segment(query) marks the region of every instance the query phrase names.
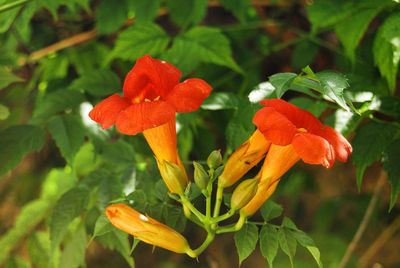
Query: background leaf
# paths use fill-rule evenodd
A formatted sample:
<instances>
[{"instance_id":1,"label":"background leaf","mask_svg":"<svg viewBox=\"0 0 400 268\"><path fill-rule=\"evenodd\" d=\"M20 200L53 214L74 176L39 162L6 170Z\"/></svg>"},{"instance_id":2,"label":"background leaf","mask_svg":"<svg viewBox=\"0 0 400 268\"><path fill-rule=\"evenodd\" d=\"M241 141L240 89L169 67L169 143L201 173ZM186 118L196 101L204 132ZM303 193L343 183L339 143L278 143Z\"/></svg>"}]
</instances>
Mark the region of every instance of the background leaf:
<instances>
[{"instance_id":1,"label":"background leaf","mask_svg":"<svg viewBox=\"0 0 400 268\"><path fill-rule=\"evenodd\" d=\"M252 224L245 224L240 231L236 232L234 237L237 250L239 257L239 267L243 261L244 260L255 250L257 244L258 236L258 229L256 225Z\"/></svg>"}]
</instances>

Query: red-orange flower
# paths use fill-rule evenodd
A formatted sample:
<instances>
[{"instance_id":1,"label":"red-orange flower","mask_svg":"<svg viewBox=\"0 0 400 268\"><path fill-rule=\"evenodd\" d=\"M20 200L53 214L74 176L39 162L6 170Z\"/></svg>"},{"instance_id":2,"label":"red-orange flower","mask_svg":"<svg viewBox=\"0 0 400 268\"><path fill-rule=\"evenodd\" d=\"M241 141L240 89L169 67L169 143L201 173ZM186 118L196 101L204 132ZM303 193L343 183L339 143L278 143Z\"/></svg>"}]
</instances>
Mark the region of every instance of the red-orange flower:
<instances>
[{"instance_id":1,"label":"red-orange flower","mask_svg":"<svg viewBox=\"0 0 400 268\"><path fill-rule=\"evenodd\" d=\"M301 109L281 99L271 99L260 102L266 107L259 110L253 118L253 122L266 139L271 142L271 145L262 168L259 187L255 196L246 206L242 208L242 213L246 215L253 215L260 207L272 194L277 186L281 176L295 164L300 159L309 164L320 164L327 168L331 168L336 159L342 162L346 162L352 151L350 143L339 133L332 128L323 124L309 112Z\"/></svg>"},{"instance_id":2,"label":"red-orange flower","mask_svg":"<svg viewBox=\"0 0 400 268\"><path fill-rule=\"evenodd\" d=\"M100 124L105 129L115 125L119 132L129 135L135 135L142 132L156 157L161 174L169 189L173 193L182 194L188 180L185 170L177 152L176 129L176 112L192 112L199 108L202 102L211 93L211 86L202 79L192 78L180 83L181 73L177 68L167 62L158 60L147 55L138 60L125 79L123 87L123 96L115 94L100 102L89 114L92 119ZM180 171L175 168L177 166Z\"/></svg>"}]
</instances>

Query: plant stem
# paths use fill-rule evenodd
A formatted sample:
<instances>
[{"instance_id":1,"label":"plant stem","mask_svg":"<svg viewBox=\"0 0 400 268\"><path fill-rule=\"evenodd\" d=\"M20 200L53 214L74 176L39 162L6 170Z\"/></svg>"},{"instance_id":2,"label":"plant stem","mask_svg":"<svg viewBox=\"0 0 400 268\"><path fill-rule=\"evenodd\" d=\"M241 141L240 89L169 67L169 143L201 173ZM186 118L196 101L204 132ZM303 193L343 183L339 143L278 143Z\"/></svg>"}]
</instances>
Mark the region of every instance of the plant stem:
<instances>
[{"instance_id":1,"label":"plant stem","mask_svg":"<svg viewBox=\"0 0 400 268\"><path fill-rule=\"evenodd\" d=\"M7 11L14 8L18 7L32 0L18 0L16 1L15 1L11 3L5 4L1 6L0 7L0 13L3 12Z\"/></svg>"},{"instance_id":2,"label":"plant stem","mask_svg":"<svg viewBox=\"0 0 400 268\"><path fill-rule=\"evenodd\" d=\"M348 246L344 255L340 263L339 268L345 268L352 254L356 248L362 236L363 235L370 220L373 212L377 204L378 199L384 184L385 178L386 176L384 171L381 171L381 173L376 186L372 197L370 201L360 224L352 240Z\"/></svg>"},{"instance_id":3,"label":"plant stem","mask_svg":"<svg viewBox=\"0 0 400 268\"><path fill-rule=\"evenodd\" d=\"M207 236L203 243L196 249L194 251L197 256L201 254L208 246L214 239L215 235L215 233L211 231L208 231Z\"/></svg>"},{"instance_id":4,"label":"plant stem","mask_svg":"<svg viewBox=\"0 0 400 268\"><path fill-rule=\"evenodd\" d=\"M205 215L200 212L200 211L195 208L188 198L183 195L180 196L182 205L187 207L201 222L204 222L205 218Z\"/></svg>"},{"instance_id":5,"label":"plant stem","mask_svg":"<svg viewBox=\"0 0 400 268\"><path fill-rule=\"evenodd\" d=\"M229 218L233 215L234 215L235 211L236 210L232 209L230 210L226 213L217 217L216 217L211 220L215 223L217 223L221 221L225 220Z\"/></svg>"},{"instance_id":6,"label":"plant stem","mask_svg":"<svg viewBox=\"0 0 400 268\"><path fill-rule=\"evenodd\" d=\"M218 185L216 197L216 201L214 209L213 216L214 218L219 216L220 208L222 203L223 195L224 188Z\"/></svg>"},{"instance_id":7,"label":"plant stem","mask_svg":"<svg viewBox=\"0 0 400 268\"><path fill-rule=\"evenodd\" d=\"M216 230L217 235L218 234L230 232L235 232L240 230L243 226L246 221L247 217L245 215L241 214L239 219L238 219L237 223L233 225L227 226L222 227Z\"/></svg>"}]
</instances>

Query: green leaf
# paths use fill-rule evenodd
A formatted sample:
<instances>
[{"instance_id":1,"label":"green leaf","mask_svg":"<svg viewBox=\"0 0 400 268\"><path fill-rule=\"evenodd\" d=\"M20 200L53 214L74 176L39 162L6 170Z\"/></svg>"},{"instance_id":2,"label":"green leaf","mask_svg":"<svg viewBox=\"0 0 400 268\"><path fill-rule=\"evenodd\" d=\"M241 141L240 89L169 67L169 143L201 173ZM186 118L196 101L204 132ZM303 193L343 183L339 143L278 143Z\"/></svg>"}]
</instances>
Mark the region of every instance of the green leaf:
<instances>
[{"instance_id":1,"label":"green leaf","mask_svg":"<svg viewBox=\"0 0 400 268\"><path fill-rule=\"evenodd\" d=\"M67 109L71 109L77 106L85 100L83 94L79 92L71 90L57 90L57 91L47 94L35 107L33 114L32 121L36 123L41 123L47 120L52 116Z\"/></svg>"},{"instance_id":2,"label":"green leaf","mask_svg":"<svg viewBox=\"0 0 400 268\"><path fill-rule=\"evenodd\" d=\"M13 83L23 81L23 79L6 70L5 68L0 68L0 90L7 87L8 86Z\"/></svg>"},{"instance_id":3,"label":"green leaf","mask_svg":"<svg viewBox=\"0 0 400 268\"><path fill-rule=\"evenodd\" d=\"M269 224L265 224L262 228L260 232L260 249L263 256L267 259L269 267L273 268L273 262L277 254L278 250L279 243L278 240L278 230L273 226Z\"/></svg>"},{"instance_id":4,"label":"green leaf","mask_svg":"<svg viewBox=\"0 0 400 268\"><path fill-rule=\"evenodd\" d=\"M250 1L246 0L219 0L223 7L231 12L242 22L246 21L248 9L252 7Z\"/></svg>"},{"instance_id":5,"label":"green leaf","mask_svg":"<svg viewBox=\"0 0 400 268\"><path fill-rule=\"evenodd\" d=\"M113 71L106 69L100 70L93 70L87 73L82 74L82 76L72 82L71 87L73 89L82 90L91 94L95 96L106 96L120 91L121 87L120 79Z\"/></svg>"},{"instance_id":6,"label":"green leaf","mask_svg":"<svg viewBox=\"0 0 400 268\"><path fill-rule=\"evenodd\" d=\"M101 214L96 221L93 233L92 238L103 235L110 232L114 229L112 225L106 216L107 215Z\"/></svg>"},{"instance_id":7,"label":"green leaf","mask_svg":"<svg viewBox=\"0 0 400 268\"><path fill-rule=\"evenodd\" d=\"M38 151L43 147L44 143L44 133L43 129L37 126L29 125L16 125L8 128L4 130L0 131L0 164L0 175L3 174L16 166L22 159L24 155L33 151Z\"/></svg>"},{"instance_id":8,"label":"green leaf","mask_svg":"<svg viewBox=\"0 0 400 268\"><path fill-rule=\"evenodd\" d=\"M158 10L160 6L160 0L145 0L147 1L139 0L133 0L133 4L135 12L135 20L139 23L141 24L144 23L152 22L157 15Z\"/></svg>"},{"instance_id":9,"label":"green leaf","mask_svg":"<svg viewBox=\"0 0 400 268\"><path fill-rule=\"evenodd\" d=\"M3 120L7 119L10 114L9 108L8 107L1 104L0 105L0 120Z\"/></svg>"},{"instance_id":10,"label":"green leaf","mask_svg":"<svg viewBox=\"0 0 400 268\"><path fill-rule=\"evenodd\" d=\"M275 88L275 94L277 98L281 98L284 93L288 90L289 90L292 83L297 75L293 73L279 73L273 75L269 77L269 81Z\"/></svg>"},{"instance_id":11,"label":"green leaf","mask_svg":"<svg viewBox=\"0 0 400 268\"><path fill-rule=\"evenodd\" d=\"M41 200L34 200L24 206L20 212L13 227L0 237L0 266L2 266L6 260L11 251L19 242L23 237L30 233L32 229L36 227L46 216L49 208L51 204L45 201Z\"/></svg>"},{"instance_id":12,"label":"green leaf","mask_svg":"<svg viewBox=\"0 0 400 268\"><path fill-rule=\"evenodd\" d=\"M187 32L175 38L172 47L165 55L166 60L177 66L186 73L192 71L200 62L211 63L228 67L239 73L243 73L243 71L236 63L233 59L229 39L224 36L220 29L216 28L199 26L192 28Z\"/></svg>"},{"instance_id":13,"label":"green leaf","mask_svg":"<svg viewBox=\"0 0 400 268\"><path fill-rule=\"evenodd\" d=\"M296 240L292 232L289 231L291 230L285 227L283 227L278 230L278 238L279 244L282 250L289 258L291 265L292 268L293 266L293 258L296 252L297 244Z\"/></svg>"},{"instance_id":14,"label":"green leaf","mask_svg":"<svg viewBox=\"0 0 400 268\"><path fill-rule=\"evenodd\" d=\"M44 232L40 231L42 232L36 232L29 236L27 240L27 246L29 257L30 260L35 267L52 267L54 260L51 260L50 255L50 240L48 232Z\"/></svg>"},{"instance_id":15,"label":"green leaf","mask_svg":"<svg viewBox=\"0 0 400 268\"><path fill-rule=\"evenodd\" d=\"M164 213L164 217L166 225L170 226L170 227L179 232L183 232L185 228L187 219L183 213L182 209L179 207L175 207L171 206L166 209Z\"/></svg>"},{"instance_id":16,"label":"green leaf","mask_svg":"<svg viewBox=\"0 0 400 268\"><path fill-rule=\"evenodd\" d=\"M113 231L98 237L97 240L99 240L101 244L110 249L118 251L123 257L130 266L130 267L134 267L134 262L131 256L130 257L131 251L131 247L129 241L129 235L126 233L115 228L113 228Z\"/></svg>"},{"instance_id":17,"label":"green leaf","mask_svg":"<svg viewBox=\"0 0 400 268\"><path fill-rule=\"evenodd\" d=\"M252 224L245 224L240 231L236 232L234 238L236 247L239 257L239 266L241 265L242 261L246 259L255 249L257 244L258 236L258 229L256 225Z\"/></svg>"},{"instance_id":18,"label":"green leaf","mask_svg":"<svg viewBox=\"0 0 400 268\"><path fill-rule=\"evenodd\" d=\"M63 246L64 248L60 259L60 263L59 268L76 268L85 266L85 253L87 240L86 237L86 232L85 228L83 224L79 222L78 227L71 232L69 239L65 242Z\"/></svg>"},{"instance_id":19,"label":"green leaf","mask_svg":"<svg viewBox=\"0 0 400 268\"><path fill-rule=\"evenodd\" d=\"M228 92L215 92L217 93L212 93L203 103L201 106L202 109L209 110L218 110L233 109L237 109L239 105L239 100L235 94Z\"/></svg>"},{"instance_id":20,"label":"green leaf","mask_svg":"<svg viewBox=\"0 0 400 268\"><path fill-rule=\"evenodd\" d=\"M42 184L40 198L49 202L54 203L60 196L71 188L76 184L77 180L76 176L72 172L70 168L58 169L60 168L52 168L48 173Z\"/></svg>"},{"instance_id":21,"label":"green leaf","mask_svg":"<svg viewBox=\"0 0 400 268\"><path fill-rule=\"evenodd\" d=\"M10 27L15 20L15 19L20 11L21 7L20 5L19 7L15 7L6 11L2 12L0 18L0 33L4 33L8 31ZM3 7L6 4L10 4L16 1L14 0L2 0L0 3ZM1 75L0 75L1 78L3 76ZM2 88L1 85L0 88Z\"/></svg>"},{"instance_id":22,"label":"green leaf","mask_svg":"<svg viewBox=\"0 0 400 268\"><path fill-rule=\"evenodd\" d=\"M385 152L384 167L388 174L388 179L391 185L391 190L390 211L396 203L396 201L400 192L400 164L399 166L400 160L400 139L397 139L388 146Z\"/></svg>"},{"instance_id":23,"label":"green leaf","mask_svg":"<svg viewBox=\"0 0 400 268\"><path fill-rule=\"evenodd\" d=\"M54 207L50 219L49 225L50 231L51 247L52 253L56 249L66 233L70 223L85 210L89 200L90 191L86 188L80 187L76 187L63 194Z\"/></svg>"},{"instance_id":24,"label":"green leaf","mask_svg":"<svg viewBox=\"0 0 400 268\"><path fill-rule=\"evenodd\" d=\"M167 5L171 19L177 26L184 28L192 24L196 24L201 21L206 13L208 0L168 0Z\"/></svg>"},{"instance_id":25,"label":"green leaf","mask_svg":"<svg viewBox=\"0 0 400 268\"><path fill-rule=\"evenodd\" d=\"M252 119L255 113L258 109L260 105L250 103L247 99L239 101L239 109L235 111L235 113L231 120L230 120L226 129L226 134L228 146L232 148L236 148L241 145L244 141L250 137L253 132L255 127L252 122Z\"/></svg>"},{"instance_id":26,"label":"green leaf","mask_svg":"<svg viewBox=\"0 0 400 268\"><path fill-rule=\"evenodd\" d=\"M363 118L360 116L352 112L339 109L335 111L335 112L329 119L330 126L331 124L335 130L341 133L345 136L347 136L354 131L361 122Z\"/></svg>"},{"instance_id":27,"label":"green leaf","mask_svg":"<svg viewBox=\"0 0 400 268\"><path fill-rule=\"evenodd\" d=\"M394 125L382 123L377 123L373 122L363 126L359 128L354 139L352 143L354 148L352 159L357 168L357 184L359 189L360 189L364 173L366 168L374 162L381 159L383 151L385 151L388 146L392 141L398 131Z\"/></svg>"},{"instance_id":28,"label":"green leaf","mask_svg":"<svg viewBox=\"0 0 400 268\"><path fill-rule=\"evenodd\" d=\"M263 218L265 221L269 221L280 216L282 214L283 210L282 206L270 200L269 200L263 204L260 210Z\"/></svg>"},{"instance_id":29,"label":"green leaf","mask_svg":"<svg viewBox=\"0 0 400 268\"><path fill-rule=\"evenodd\" d=\"M386 78L390 89L393 94L396 88L396 84L398 68L400 60L400 12L397 12L388 17L383 24L379 29L374 41L373 51L375 64L377 65L382 76Z\"/></svg>"},{"instance_id":30,"label":"green leaf","mask_svg":"<svg viewBox=\"0 0 400 268\"><path fill-rule=\"evenodd\" d=\"M374 17L381 11L381 8L374 6L370 7L362 10L354 14L349 18L338 24L335 29L337 35L339 39L342 43L345 49L347 55L354 63L355 57L355 50L362 37L367 29L369 24Z\"/></svg>"},{"instance_id":31,"label":"green leaf","mask_svg":"<svg viewBox=\"0 0 400 268\"><path fill-rule=\"evenodd\" d=\"M347 80L342 74L336 72L330 71L324 71L316 74L320 82L322 89L321 93L327 96L337 103L340 106L347 111L351 110L348 106L344 97L344 89L349 87Z\"/></svg>"},{"instance_id":32,"label":"green leaf","mask_svg":"<svg viewBox=\"0 0 400 268\"><path fill-rule=\"evenodd\" d=\"M317 45L312 42L308 40L304 40L300 42L295 46L292 56L291 63L291 64L295 69L299 69L300 70L304 67L311 64L318 53L319 49Z\"/></svg>"},{"instance_id":33,"label":"green leaf","mask_svg":"<svg viewBox=\"0 0 400 268\"><path fill-rule=\"evenodd\" d=\"M69 164L72 164L74 159L75 154L79 151L84 142L85 130L82 123L80 118L76 116L72 115L66 115L62 116L56 116L50 121L48 125L48 129L56 143L62 154Z\"/></svg>"},{"instance_id":34,"label":"green leaf","mask_svg":"<svg viewBox=\"0 0 400 268\"><path fill-rule=\"evenodd\" d=\"M107 34L112 33L116 31L123 25L126 20L128 16L128 0L119 0L117 5L112 1L106 0L102 0L96 9L96 26L98 33L103 34Z\"/></svg>"},{"instance_id":35,"label":"green leaf","mask_svg":"<svg viewBox=\"0 0 400 268\"><path fill-rule=\"evenodd\" d=\"M147 203L148 203L147 198L147 197L144 191L139 189L137 189L125 197L129 202L129 204L133 206L136 209L140 211L145 211Z\"/></svg>"},{"instance_id":36,"label":"green leaf","mask_svg":"<svg viewBox=\"0 0 400 268\"><path fill-rule=\"evenodd\" d=\"M133 61L142 56L146 54L153 56L157 56L165 50L168 44L170 39L166 32L159 26L155 24L139 24L141 25L134 24L122 32L119 36L116 42L115 47L111 55L112 58L119 58L131 61ZM145 3L145 1L141 1L141 2Z\"/></svg>"}]
</instances>

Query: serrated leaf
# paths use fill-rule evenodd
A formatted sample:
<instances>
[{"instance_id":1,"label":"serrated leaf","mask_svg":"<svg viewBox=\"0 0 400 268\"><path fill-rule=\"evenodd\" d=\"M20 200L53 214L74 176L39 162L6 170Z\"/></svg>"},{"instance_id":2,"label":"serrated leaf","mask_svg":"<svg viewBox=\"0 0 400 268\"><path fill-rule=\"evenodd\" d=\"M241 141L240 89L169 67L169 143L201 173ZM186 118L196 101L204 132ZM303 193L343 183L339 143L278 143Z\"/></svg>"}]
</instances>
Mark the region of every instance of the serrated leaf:
<instances>
[{"instance_id":1,"label":"serrated leaf","mask_svg":"<svg viewBox=\"0 0 400 268\"><path fill-rule=\"evenodd\" d=\"M252 119L255 113L258 109L260 105L251 103L246 99L244 100L240 100L239 105L239 109L235 111L234 115L229 122L226 131L227 142L228 146L232 148L236 148L241 145L244 141L250 137L253 132L255 127L252 122Z\"/></svg>"},{"instance_id":2,"label":"serrated leaf","mask_svg":"<svg viewBox=\"0 0 400 268\"><path fill-rule=\"evenodd\" d=\"M0 66L0 90L8 86L13 83L23 81L23 79L15 75L11 72L7 71L5 68L1 68ZM3 15L4 17L4 14Z\"/></svg>"},{"instance_id":3,"label":"serrated leaf","mask_svg":"<svg viewBox=\"0 0 400 268\"><path fill-rule=\"evenodd\" d=\"M239 257L239 267L243 261L244 260L255 250L257 244L258 236L258 229L256 225L252 224L245 224L240 231L236 232L234 238L236 247Z\"/></svg>"},{"instance_id":4,"label":"serrated leaf","mask_svg":"<svg viewBox=\"0 0 400 268\"><path fill-rule=\"evenodd\" d=\"M49 225L50 231L51 247L52 253L56 249L61 241L67 230L70 223L85 210L89 199L90 191L86 188L80 187L76 187L63 194L54 207L50 219Z\"/></svg>"},{"instance_id":5,"label":"serrated leaf","mask_svg":"<svg viewBox=\"0 0 400 268\"><path fill-rule=\"evenodd\" d=\"M352 143L354 151L353 150L352 160L357 168L357 184L359 189L360 189L364 173L366 168L374 162L380 160L383 152L384 152L395 136L398 130L394 125L382 123L377 123L374 122L367 124L358 129Z\"/></svg>"},{"instance_id":6,"label":"serrated leaf","mask_svg":"<svg viewBox=\"0 0 400 268\"><path fill-rule=\"evenodd\" d=\"M85 133L85 130L82 123L80 118L73 115L66 115L62 116L56 116L50 121L48 125L48 129L56 143L61 152L61 153L70 165L73 163L74 157L81 147L83 145Z\"/></svg>"},{"instance_id":7,"label":"serrated leaf","mask_svg":"<svg viewBox=\"0 0 400 268\"><path fill-rule=\"evenodd\" d=\"M279 98L288 90L289 90L292 83L297 75L293 73L279 73L273 75L269 77L269 81L275 88L275 95L278 99Z\"/></svg>"},{"instance_id":8,"label":"serrated leaf","mask_svg":"<svg viewBox=\"0 0 400 268\"><path fill-rule=\"evenodd\" d=\"M32 121L37 123L41 123L47 120L52 116L67 109L71 109L76 107L85 100L83 94L79 92L71 90L64 90L62 89L48 94L36 105L32 117Z\"/></svg>"},{"instance_id":9,"label":"serrated leaf","mask_svg":"<svg viewBox=\"0 0 400 268\"><path fill-rule=\"evenodd\" d=\"M296 240L290 229L289 229L285 227L281 227L278 231L278 238L279 244L282 250L289 258L291 265L292 268L293 266L293 256L294 258L296 252L297 244Z\"/></svg>"},{"instance_id":10,"label":"serrated leaf","mask_svg":"<svg viewBox=\"0 0 400 268\"><path fill-rule=\"evenodd\" d=\"M135 18L138 24L139 23L148 23L154 20L154 19L157 15L158 10L160 6L160 0L145 0L147 1L139 0L133 0L133 4L135 12Z\"/></svg>"},{"instance_id":11,"label":"serrated leaf","mask_svg":"<svg viewBox=\"0 0 400 268\"><path fill-rule=\"evenodd\" d=\"M205 100L201 106L202 109L209 110L218 110L233 109L237 109L239 105L239 101L236 95L232 93L228 92L217 92L212 94Z\"/></svg>"},{"instance_id":12,"label":"serrated leaf","mask_svg":"<svg viewBox=\"0 0 400 268\"><path fill-rule=\"evenodd\" d=\"M44 143L44 133L43 129L37 126L29 125L16 125L0 131L0 164L0 175L15 167L22 159L24 155L33 151L38 151L43 147Z\"/></svg>"},{"instance_id":13,"label":"serrated leaf","mask_svg":"<svg viewBox=\"0 0 400 268\"><path fill-rule=\"evenodd\" d=\"M400 164L399 166L400 160L400 139L397 139L390 144L385 152L384 167L388 174L388 179L391 185L390 211L396 203L398 196L400 192Z\"/></svg>"},{"instance_id":14,"label":"serrated leaf","mask_svg":"<svg viewBox=\"0 0 400 268\"><path fill-rule=\"evenodd\" d=\"M262 228L260 232L260 249L263 256L267 259L269 267L273 268L273 262L277 254L278 250L279 243L278 240L278 233L277 229L273 226L269 224L265 224Z\"/></svg>"},{"instance_id":15,"label":"serrated leaf","mask_svg":"<svg viewBox=\"0 0 400 268\"><path fill-rule=\"evenodd\" d=\"M70 238L63 244L64 248L61 255L59 268L76 268L85 266L85 253L87 240L86 237L86 231L84 225L80 223L77 229L72 232Z\"/></svg>"},{"instance_id":16,"label":"serrated leaf","mask_svg":"<svg viewBox=\"0 0 400 268\"><path fill-rule=\"evenodd\" d=\"M111 57L114 58L119 58L131 61L133 61L142 56L148 54L152 56L156 56L163 52L166 48L169 42L170 38L164 30L159 26L155 24L144 24L138 25L134 24L126 29L119 35L117 40L113 51Z\"/></svg>"},{"instance_id":17,"label":"serrated leaf","mask_svg":"<svg viewBox=\"0 0 400 268\"><path fill-rule=\"evenodd\" d=\"M134 261L132 257L130 256L131 252L131 246L129 240L129 234L126 233L115 228L113 228L113 231L98 237L97 240L99 240L101 244L110 249L118 251L125 260L130 266L130 267L134 267Z\"/></svg>"},{"instance_id":18,"label":"serrated leaf","mask_svg":"<svg viewBox=\"0 0 400 268\"><path fill-rule=\"evenodd\" d=\"M243 73L242 69L235 62L232 57L232 51L230 45L229 39L224 36L220 29L216 28L199 26L192 28L187 32L182 35L176 37L170 50L165 53L165 59L178 67L186 73L192 71L200 62L210 63L225 66L239 73Z\"/></svg>"},{"instance_id":19,"label":"serrated leaf","mask_svg":"<svg viewBox=\"0 0 400 268\"><path fill-rule=\"evenodd\" d=\"M13 227L0 237L0 266L2 266L6 260L9 254L16 244L18 244L20 239L26 235L38 224L46 217L49 207L50 209L51 204L46 201L40 200L35 200L25 205L20 212Z\"/></svg>"},{"instance_id":20,"label":"serrated leaf","mask_svg":"<svg viewBox=\"0 0 400 268\"><path fill-rule=\"evenodd\" d=\"M82 90L91 94L95 96L106 96L120 91L121 87L121 83L119 77L112 71L108 69L102 69L98 70L93 70L87 73L82 74L79 78L73 81L70 87L73 89Z\"/></svg>"},{"instance_id":21,"label":"serrated leaf","mask_svg":"<svg viewBox=\"0 0 400 268\"><path fill-rule=\"evenodd\" d=\"M351 110L348 106L344 97L344 89L349 87L347 80L342 74L336 72L330 71L324 71L316 74L316 75L320 81L322 91L321 93L327 96L337 103L340 106L347 111Z\"/></svg>"},{"instance_id":22,"label":"serrated leaf","mask_svg":"<svg viewBox=\"0 0 400 268\"><path fill-rule=\"evenodd\" d=\"M379 29L374 41L373 51L375 64L377 65L382 76L386 78L390 89L393 94L396 88L396 83L398 68L400 60L400 12L397 12L388 17L383 24Z\"/></svg>"},{"instance_id":23,"label":"serrated leaf","mask_svg":"<svg viewBox=\"0 0 400 268\"><path fill-rule=\"evenodd\" d=\"M168 0L167 5L171 19L176 25L180 27L185 28L191 24L196 24L200 22L206 13L207 7L207 0Z\"/></svg>"},{"instance_id":24,"label":"serrated leaf","mask_svg":"<svg viewBox=\"0 0 400 268\"><path fill-rule=\"evenodd\" d=\"M173 206L169 207L165 210L164 217L166 225L170 226L170 227L179 232L183 232L185 228L187 219L183 213L182 209L179 207L171 207Z\"/></svg>"},{"instance_id":25,"label":"serrated leaf","mask_svg":"<svg viewBox=\"0 0 400 268\"><path fill-rule=\"evenodd\" d=\"M262 216L265 221L269 221L270 220L278 217L282 214L283 210L282 206L270 200L269 200L263 204L260 210Z\"/></svg>"},{"instance_id":26,"label":"serrated leaf","mask_svg":"<svg viewBox=\"0 0 400 268\"><path fill-rule=\"evenodd\" d=\"M107 215L101 214L96 221L93 233L92 238L103 235L110 232L114 229L112 225L106 216Z\"/></svg>"},{"instance_id":27,"label":"serrated leaf","mask_svg":"<svg viewBox=\"0 0 400 268\"><path fill-rule=\"evenodd\" d=\"M126 199L128 200L130 205L136 209L140 211L145 211L145 210L147 203L147 197L144 191L139 189L136 189L136 190L128 195L127 195Z\"/></svg>"},{"instance_id":28,"label":"serrated leaf","mask_svg":"<svg viewBox=\"0 0 400 268\"><path fill-rule=\"evenodd\" d=\"M96 25L97 31L101 34L108 34L117 31L124 23L128 16L128 0L119 0L117 5L112 1L106 0L102 0L96 9Z\"/></svg>"}]
</instances>

